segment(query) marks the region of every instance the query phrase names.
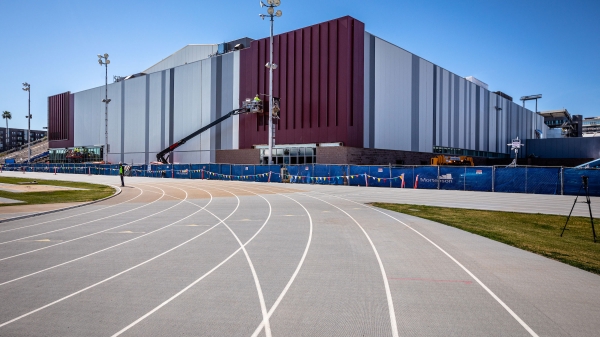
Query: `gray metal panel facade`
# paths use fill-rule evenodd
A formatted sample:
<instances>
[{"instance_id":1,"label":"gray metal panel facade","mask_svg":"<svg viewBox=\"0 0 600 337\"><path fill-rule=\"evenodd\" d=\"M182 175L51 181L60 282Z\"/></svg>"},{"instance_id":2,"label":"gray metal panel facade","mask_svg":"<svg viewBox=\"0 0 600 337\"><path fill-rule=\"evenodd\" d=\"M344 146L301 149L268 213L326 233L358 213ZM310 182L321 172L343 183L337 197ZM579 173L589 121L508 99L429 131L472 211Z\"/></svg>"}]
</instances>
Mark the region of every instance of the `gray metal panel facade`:
<instances>
[{"instance_id":1,"label":"gray metal panel facade","mask_svg":"<svg viewBox=\"0 0 600 337\"><path fill-rule=\"evenodd\" d=\"M109 85L108 96L111 100L109 107L109 161L142 164L155 160L155 155L175 141L179 140L235 108L239 106L239 51L207 59ZM74 94L75 108L75 146L104 145L104 105L101 101L104 97L104 86ZM220 131L214 128L189 141L174 152L172 162L215 162L215 148L230 149L239 148L239 120L233 118L221 124Z\"/></svg>"},{"instance_id":2,"label":"gray metal panel facade","mask_svg":"<svg viewBox=\"0 0 600 337\"><path fill-rule=\"evenodd\" d=\"M366 32L365 37L365 100L364 147L427 152L432 152L434 146L438 146L489 152L510 153L507 145L512 138L529 139L535 137L535 129L546 130L542 117L465 79Z\"/></svg>"},{"instance_id":3,"label":"gray metal panel facade","mask_svg":"<svg viewBox=\"0 0 600 337\"><path fill-rule=\"evenodd\" d=\"M560 138L538 139L530 139L526 141L525 151L523 151L523 156L534 155L543 158L600 158L600 137L578 137L574 138Z\"/></svg>"}]
</instances>

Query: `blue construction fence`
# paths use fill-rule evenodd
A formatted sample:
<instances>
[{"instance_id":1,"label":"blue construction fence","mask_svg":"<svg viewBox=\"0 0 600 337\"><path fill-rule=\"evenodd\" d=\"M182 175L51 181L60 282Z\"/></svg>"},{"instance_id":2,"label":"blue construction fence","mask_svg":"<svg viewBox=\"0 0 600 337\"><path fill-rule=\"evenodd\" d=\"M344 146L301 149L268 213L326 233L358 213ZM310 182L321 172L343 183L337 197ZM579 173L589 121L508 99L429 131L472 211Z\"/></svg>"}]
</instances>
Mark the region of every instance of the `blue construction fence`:
<instances>
[{"instance_id":1,"label":"blue construction fence","mask_svg":"<svg viewBox=\"0 0 600 337\"><path fill-rule=\"evenodd\" d=\"M132 165L127 167L129 176L184 179L203 179L266 182L284 182L307 184L341 185L396 188L455 190L564 195L578 195L582 184L582 176L588 176L589 192L591 196L600 196L600 170L556 167L533 167L527 166L507 167L406 166L369 166L311 164L282 166L278 165L195 164L167 164L165 165ZM118 175L118 165L84 164L4 164L3 170L11 171L105 175Z\"/></svg>"}]
</instances>

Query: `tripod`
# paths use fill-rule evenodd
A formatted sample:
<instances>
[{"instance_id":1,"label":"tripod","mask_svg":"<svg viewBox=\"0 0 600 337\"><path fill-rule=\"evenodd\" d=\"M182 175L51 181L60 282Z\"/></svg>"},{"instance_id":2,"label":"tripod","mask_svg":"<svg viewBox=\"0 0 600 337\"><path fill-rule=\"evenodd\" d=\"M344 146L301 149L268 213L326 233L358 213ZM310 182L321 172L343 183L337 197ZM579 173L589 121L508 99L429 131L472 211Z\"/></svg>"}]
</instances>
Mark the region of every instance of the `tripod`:
<instances>
[{"instance_id":1,"label":"tripod","mask_svg":"<svg viewBox=\"0 0 600 337\"><path fill-rule=\"evenodd\" d=\"M587 203L588 205L593 236L594 243L595 241L596 243L596 236L593 219L591 207L591 203L589 195L588 182L588 176L582 176L582 184L580 188L577 196L574 202L573 206L564 226L560 236L562 237L570 218L578 198L581 194L581 192L582 188L585 192L586 201L582 201L582 203Z\"/></svg>"}]
</instances>

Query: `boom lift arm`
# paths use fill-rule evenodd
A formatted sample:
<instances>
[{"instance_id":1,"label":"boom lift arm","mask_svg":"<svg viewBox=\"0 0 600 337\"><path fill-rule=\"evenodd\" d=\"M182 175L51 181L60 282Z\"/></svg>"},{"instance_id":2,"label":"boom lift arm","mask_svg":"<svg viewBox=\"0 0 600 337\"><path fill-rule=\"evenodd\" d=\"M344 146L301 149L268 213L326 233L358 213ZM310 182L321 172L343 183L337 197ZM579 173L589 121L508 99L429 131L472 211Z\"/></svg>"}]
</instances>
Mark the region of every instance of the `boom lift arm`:
<instances>
[{"instance_id":1,"label":"boom lift arm","mask_svg":"<svg viewBox=\"0 0 600 337\"><path fill-rule=\"evenodd\" d=\"M164 164L168 164L168 155L166 159L165 156L166 154L173 151L177 148L184 144L189 140L206 131L218 124L235 115L242 113L247 112L248 108L244 106L244 107L230 111L230 112L201 128L193 133L178 141L171 145L167 148L163 150L156 155L157 161L161 162Z\"/></svg>"}]
</instances>

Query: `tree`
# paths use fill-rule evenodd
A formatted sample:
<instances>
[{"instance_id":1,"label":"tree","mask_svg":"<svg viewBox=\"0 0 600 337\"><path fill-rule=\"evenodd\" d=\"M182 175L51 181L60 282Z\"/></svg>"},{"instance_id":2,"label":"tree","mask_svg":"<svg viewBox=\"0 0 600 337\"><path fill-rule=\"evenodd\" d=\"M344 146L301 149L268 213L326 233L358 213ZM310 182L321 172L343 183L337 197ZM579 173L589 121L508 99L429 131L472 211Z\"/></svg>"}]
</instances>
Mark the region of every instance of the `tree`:
<instances>
[{"instance_id":1,"label":"tree","mask_svg":"<svg viewBox=\"0 0 600 337\"><path fill-rule=\"evenodd\" d=\"M12 117L11 112L7 111L3 111L2 116L6 121L6 144L5 142L6 148L3 150L8 150L10 142L8 124L8 120L13 118Z\"/></svg>"}]
</instances>

